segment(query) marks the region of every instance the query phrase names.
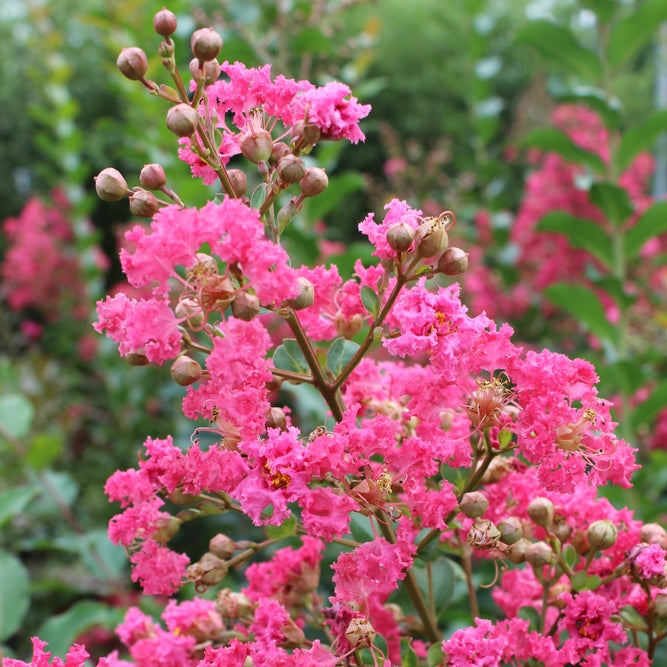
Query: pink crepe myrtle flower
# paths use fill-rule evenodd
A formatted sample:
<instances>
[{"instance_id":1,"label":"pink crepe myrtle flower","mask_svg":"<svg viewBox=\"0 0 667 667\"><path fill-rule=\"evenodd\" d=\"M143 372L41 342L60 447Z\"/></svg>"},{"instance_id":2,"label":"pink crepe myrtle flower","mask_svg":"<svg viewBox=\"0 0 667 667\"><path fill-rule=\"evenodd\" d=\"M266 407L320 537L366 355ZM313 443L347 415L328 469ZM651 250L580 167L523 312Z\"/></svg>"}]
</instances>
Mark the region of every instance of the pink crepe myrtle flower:
<instances>
[{"instance_id":1,"label":"pink crepe myrtle flower","mask_svg":"<svg viewBox=\"0 0 667 667\"><path fill-rule=\"evenodd\" d=\"M172 595L178 591L184 580L186 566L190 561L188 556L173 551L151 539L142 542L141 549L131 555L130 560L133 566L131 577L133 581L140 583L144 592L149 595Z\"/></svg>"},{"instance_id":2,"label":"pink crepe myrtle flower","mask_svg":"<svg viewBox=\"0 0 667 667\"><path fill-rule=\"evenodd\" d=\"M369 213L366 217L358 226L360 232L368 237L369 242L376 248L373 255L382 259L396 259L398 256L396 251L392 249L387 238L387 233L392 226L400 222L404 223L416 230L422 222L422 210L414 209L404 200L393 199L384 207L387 212L381 223L376 223L374 213Z\"/></svg>"},{"instance_id":3,"label":"pink crepe myrtle flower","mask_svg":"<svg viewBox=\"0 0 667 667\"><path fill-rule=\"evenodd\" d=\"M51 662L51 653L45 650L47 643L36 637L32 637L33 657L29 663L20 660L9 658L3 658L2 663L2 667L84 667L89 656L89 654L83 646L75 644L69 649L64 660L56 656Z\"/></svg>"}]
</instances>

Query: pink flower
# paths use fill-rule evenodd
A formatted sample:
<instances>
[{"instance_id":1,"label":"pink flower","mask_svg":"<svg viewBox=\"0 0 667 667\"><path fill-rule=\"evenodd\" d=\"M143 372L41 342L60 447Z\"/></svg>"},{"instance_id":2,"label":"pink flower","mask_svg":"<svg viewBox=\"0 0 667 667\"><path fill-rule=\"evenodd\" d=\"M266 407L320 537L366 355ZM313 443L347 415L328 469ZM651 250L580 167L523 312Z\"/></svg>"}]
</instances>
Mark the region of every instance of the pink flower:
<instances>
[{"instance_id":1,"label":"pink flower","mask_svg":"<svg viewBox=\"0 0 667 667\"><path fill-rule=\"evenodd\" d=\"M132 580L140 583L144 592L149 595L172 595L178 591L184 580L185 572L189 559L186 555L177 553L152 540L146 540L142 545L140 550L132 554L130 560L133 565Z\"/></svg>"},{"instance_id":2,"label":"pink flower","mask_svg":"<svg viewBox=\"0 0 667 667\"><path fill-rule=\"evenodd\" d=\"M666 564L665 560L667 553L657 544L651 544L641 548L636 556L632 559L633 570L640 578L647 581L652 580L664 580L666 572Z\"/></svg>"},{"instance_id":3,"label":"pink flower","mask_svg":"<svg viewBox=\"0 0 667 667\"><path fill-rule=\"evenodd\" d=\"M350 520L350 513L358 508L358 504L348 496L325 487L314 487L299 502L302 508L302 520L305 528L309 534L323 539L329 542L335 537L340 537L347 532Z\"/></svg>"},{"instance_id":4,"label":"pink flower","mask_svg":"<svg viewBox=\"0 0 667 667\"><path fill-rule=\"evenodd\" d=\"M402 222L415 229L422 223L422 210L412 209L404 200L393 199L384 207L387 212L381 224L376 223L372 212L358 225L359 231L366 235L371 243L375 248L373 255L382 259L395 259L398 255L391 247L387 239L387 232L395 224Z\"/></svg>"},{"instance_id":5,"label":"pink flower","mask_svg":"<svg viewBox=\"0 0 667 667\"><path fill-rule=\"evenodd\" d=\"M162 616L170 633L178 635L188 635L193 637L199 642L215 638L218 633L224 629L223 621L213 601L196 598L178 603L174 600L170 600Z\"/></svg>"},{"instance_id":6,"label":"pink flower","mask_svg":"<svg viewBox=\"0 0 667 667\"><path fill-rule=\"evenodd\" d=\"M56 655L51 663L51 653L44 650L48 643L35 637L32 638L33 654L31 662L27 663L20 660L5 658L2 661L2 667L49 667L50 664L54 667L84 667L89 655L83 646L75 644L69 649L64 661Z\"/></svg>"}]
</instances>

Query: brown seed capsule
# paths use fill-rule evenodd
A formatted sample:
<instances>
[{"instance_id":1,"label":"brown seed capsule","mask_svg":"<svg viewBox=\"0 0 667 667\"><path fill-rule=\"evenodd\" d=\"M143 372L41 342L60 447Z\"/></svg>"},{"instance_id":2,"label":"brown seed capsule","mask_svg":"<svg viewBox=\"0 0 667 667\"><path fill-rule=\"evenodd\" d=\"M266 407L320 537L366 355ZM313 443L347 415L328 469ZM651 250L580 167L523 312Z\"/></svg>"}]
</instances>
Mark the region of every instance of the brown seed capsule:
<instances>
[{"instance_id":1,"label":"brown seed capsule","mask_svg":"<svg viewBox=\"0 0 667 667\"><path fill-rule=\"evenodd\" d=\"M217 59L213 59L204 63L202 68L202 63L197 58L193 58L188 65L193 79L198 80L203 77L205 86L208 86L217 81L220 75L220 64Z\"/></svg>"},{"instance_id":2,"label":"brown seed capsule","mask_svg":"<svg viewBox=\"0 0 667 667\"><path fill-rule=\"evenodd\" d=\"M146 75L148 68L148 61L145 52L139 47L123 48L117 59L117 65L122 74L127 78L131 80L140 80Z\"/></svg>"},{"instance_id":3,"label":"brown seed capsule","mask_svg":"<svg viewBox=\"0 0 667 667\"><path fill-rule=\"evenodd\" d=\"M135 366L144 366L150 363L148 359L144 353L140 352L130 352L123 357L130 365Z\"/></svg>"},{"instance_id":4,"label":"brown seed capsule","mask_svg":"<svg viewBox=\"0 0 667 667\"><path fill-rule=\"evenodd\" d=\"M166 175L162 166L155 163L144 165L140 173L139 179L142 186L150 190L159 190L166 185Z\"/></svg>"},{"instance_id":5,"label":"brown seed capsule","mask_svg":"<svg viewBox=\"0 0 667 667\"><path fill-rule=\"evenodd\" d=\"M309 197L313 197L324 191L328 185L328 178L324 169L316 167L311 167L306 170L305 176L300 181L300 189L304 196Z\"/></svg>"},{"instance_id":6,"label":"brown seed capsule","mask_svg":"<svg viewBox=\"0 0 667 667\"><path fill-rule=\"evenodd\" d=\"M353 618L348 625L345 632L345 637L354 649L366 648L372 645L376 637L376 632L368 619L364 617L360 618Z\"/></svg>"},{"instance_id":7,"label":"brown seed capsule","mask_svg":"<svg viewBox=\"0 0 667 667\"><path fill-rule=\"evenodd\" d=\"M510 545L505 549L504 554L507 559L514 564L518 564L523 563L526 559L526 554L531 543L526 538L520 538L518 541Z\"/></svg>"},{"instance_id":8,"label":"brown seed capsule","mask_svg":"<svg viewBox=\"0 0 667 667\"><path fill-rule=\"evenodd\" d=\"M260 310L260 304L259 299L256 295L245 292L239 292L236 296L231 305L232 315L236 318L245 321L249 321L259 314Z\"/></svg>"},{"instance_id":9,"label":"brown seed capsule","mask_svg":"<svg viewBox=\"0 0 667 667\"><path fill-rule=\"evenodd\" d=\"M236 552L236 544L230 537L222 533L219 533L212 537L209 543L209 551L214 555L221 559L225 560L231 557Z\"/></svg>"},{"instance_id":10,"label":"brown seed capsule","mask_svg":"<svg viewBox=\"0 0 667 667\"><path fill-rule=\"evenodd\" d=\"M284 431L287 427L287 422L285 413L282 408L272 406L269 410L266 417L266 428L277 428Z\"/></svg>"},{"instance_id":11,"label":"brown seed capsule","mask_svg":"<svg viewBox=\"0 0 667 667\"><path fill-rule=\"evenodd\" d=\"M127 183L121 173L117 170L113 168L105 168L94 178L96 191L99 198L105 201L117 201L128 195L128 188Z\"/></svg>"},{"instance_id":12,"label":"brown seed capsule","mask_svg":"<svg viewBox=\"0 0 667 667\"><path fill-rule=\"evenodd\" d=\"M517 517L511 516L501 521L496 525L501 534L500 541L507 545L512 545L519 541L523 536L523 528L521 520Z\"/></svg>"},{"instance_id":13,"label":"brown seed capsule","mask_svg":"<svg viewBox=\"0 0 667 667\"><path fill-rule=\"evenodd\" d=\"M196 131L199 118L198 112L188 104L184 103L180 103L170 108L167 113L166 120L166 124L169 130L180 137L189 137Z\"/></svg>"},{"instance_id":14,"label":"brown seed capsule","mask_svg":"<svg viewBox=\"0 0 667 667\"><path fill-rule=\"evenodd\" d=\"M193 55L202 62L210 61L216 58L222 49L223 43L222 37L214 30L209 27L197 30L192 34L190 42Z\"/></svg>"},{"instance_id":15,"label":"brown seed capsule","mask_svg":"<svg viewBox=\"0 0 667 667\"><path fill-rule=\"evenodd\" d=\"M280 179L285 183L293 184L299 181L304 177L306 169L303 160L290 153L287 154L278 161L277 168Z\"/></svg>"},{"instance_id":16,"label":"brown seed capsule","mask_svg":"<svg viewBox=\"0 0 667 667\"><path fill-rule=\"evenodd\" d=\"M228 568L225 562L210 552L206 552L199 561L187 567L186 571L186 575L189 580L200 586L208 587L219 583L226 575Z\"/></svg>"},{"instance_id":17,"label":"brown seed capsule","mask_svg":"<svg viewBox=\"0 0 667 667\"><path fill-rule=\"evenodd\" d=\"M157 198L149 190L138 189L130 192L129 202L130 210L133 215L146 218L152 218L159 209L159 204Z\"/></svg>"},{"instance_id":18,"label":"brown seed capsule","mask_svg":"<svg viewBox=\"0 0 667 667\"><path fill-rule=\"evenodd\" d=\"M555 555L549 544L543 541L540 541L533 543L527 548L526 555L526 561L534 567L540 567L553 564L555 561Z\"/></svg>"},{"instance_id":19,"label":"brown seed capsule","mask_svg":"<svg viewBox=\"0 0 667 667\"><path fill-rule=\"evenodd\" d=\"M177 22L176 17L173 12L165 8L163 8L154 15L153 22L154 29L157 34L164 37L168 37L176 32L177 26Z\"/></svg>"},{"instance_id":20,"label":"brown seed capsule","mask_svg":"<svg viewBox=\"0 0 667 667\"><path fill-rule=\"evenodd\" d=\"M202 377L202 369L199 363L195 360L187 356L181 356L176 359L171 366L170 373L173 380L178 384L182 386L187 386L196 382Z\"/></svg>"}]
</instances>

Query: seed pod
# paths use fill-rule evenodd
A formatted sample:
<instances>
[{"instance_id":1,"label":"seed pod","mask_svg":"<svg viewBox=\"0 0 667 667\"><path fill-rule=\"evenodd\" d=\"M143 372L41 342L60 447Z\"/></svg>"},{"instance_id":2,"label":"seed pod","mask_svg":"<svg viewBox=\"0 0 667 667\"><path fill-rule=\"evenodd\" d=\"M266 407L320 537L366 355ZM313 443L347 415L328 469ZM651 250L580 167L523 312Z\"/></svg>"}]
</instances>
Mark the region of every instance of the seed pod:
<instances>
[{"instance_id":1,"label":"seed pod","mask_svg":"<svg viewBox=\"0 0 667 667\"><path fill-rule=\"evenodd\" d=\"M306 170L305 176L300 181L300 187L301 191L305 197L313 197L324 191L328 185L328 178L324 169L316 167L311 167Z\"/></svg>"},{"instance_id":2,"label":"seed pod","mask_svg":"<svg viewBox=\"0 0 667 667\"><path fill-rule=\"evenodd\" d=\"M602 551L613 546L616 542L618 535L618 528L609 520L599 520L594 522L588 527L587 534L589 544L595 551Z\"/></svg>"},{"instance_id":3,"label":"seed pod","mask_svg":"<svg viewBox=\"0 0 667 667\"><path fill-rule=\"evenodd\" d=\"M144 78L148 69L148 61L145 53L140 47L132 47L128 48L124 48L118 56L116 64L123 75L130 80L140 80Z\"/></svg>"},{"instance_id":4,"label":"seed pod","mask_svg":"<svg viewBox=\"0 0 667 667\"><path fill-rule=\"evenodd\" d=\"M488 507L488 499L481 492L473 491L463 495L459 504L459 507L462 513L469 518L475 518L483 516Z\"/></svg>"},{"instance_id":5,"label":"seed pod","mask_svg":"<svg viewBox=\"0 0 667 667\"><path fill-rule=\"evenodd\" d=\"M157 34L166 38L175 33L177 28L177 22L175 14L166 8L163 8L154 15L153 22L154 29Z\"/></svg>"},{"instance_id":6,"label":"seed pod","mask_svg":"<svg viewBox=\"0 0 667 667\"><path fill-rule=\"evenodd\" d=\"M159 190L166 185L166 175L162 166L153 162L152 164L144 165L140 173L139 179L142 186L150 190Z\"/></svg>"},{"instance_id":7,"label":"seed pod","mask_svg":"<svg viewBox=\"0 0 667 667\"><path fill-rule=\"evenodd\" d=\"M184 103L180 103L170 108L167 113L166 120L166 124L169 130L180 137L189 137L196 131L199 118L198 112L188 104Z\"/></svg>"},{"instance_id":8,"label":"seed pod","mask_svg":"<svg viewBox=\"0 0 667 667\"><path fill-rule=\"evenodd\" d=\"M173 380L178 384L182 386L187 386L199 380L202 376L202 369L199 363L195 360L187 356L181 356L176 359L171 366L170 373Z\"/></svg>"},{"instance_id":9,"label":"seed pod","mask_svg":"<svg viewBox=\"0 0 667 667\"><path fill-rule=\"evenodd\" d=\"M137 217L152 218L159 209L159 204L157 199L153 193L147 190L138 189L130 193L129 202L131 213Z\"/></svg>"},{"instance_id":10,"label":"seed pod","mask_svg":"<svg viewBox=\"0 0 667 667\"><path fill-rule=\"evenodd\" d=\"M104 201L117 201L128 195L128 188L127 183L121 173L117 170L113 168L105 168L94 178L97 195Z\"/></svg>"},{"instance_id":11,"label":"seed pod","mask_svg":"<svg viewBox=\"0 0 667 667\"><path fill-rule=\"evenodd\" d=\"M270 133L266 130L260 128L247 131L240 143L241 152L247 159L256 164L268 161L271 155L273 147L273 140Z\"/></svg>"},{"instance_id":12,"label":"seed pod","mask_svg":"<svg viewBox=\"0 0 667 667\"><path fill-rule=\"evenodd\" d=\"M221 51L223 44L222 37L216 31L209 27L197 30L192 34L190 42L193 55L203 63L215 59Z\"/></svg>"},{"instance_id":13,"label":"seed pod","mask_svg":"<svg viewBox=\"0 0 667 667\"><path fill-rule=\"evenodd\" d=\"M468 253L457 247L448 247L438 261L438 270L443 274L451 276L458 275L464 272L468 269Z\"/></svg>"},{"instance_id":14,"label":"seed pod","mask_svg":"<svg viewBox=\"0 0 667 667\"><path fill-rule=\"evenodd\" d=\"M540 526L547 526L552 523L554 516L554 507L552 501L547 498L541 497L532 499L527 508L527 513L528 515L534 523Z\"/></svg>"}]
</instances>

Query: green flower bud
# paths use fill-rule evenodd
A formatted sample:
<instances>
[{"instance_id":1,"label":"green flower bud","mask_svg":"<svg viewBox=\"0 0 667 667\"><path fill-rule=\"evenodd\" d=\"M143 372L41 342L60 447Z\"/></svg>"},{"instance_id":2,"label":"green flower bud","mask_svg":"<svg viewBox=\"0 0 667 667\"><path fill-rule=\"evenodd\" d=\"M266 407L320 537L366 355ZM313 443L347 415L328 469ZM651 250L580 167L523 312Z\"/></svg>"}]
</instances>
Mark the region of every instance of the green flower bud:
<instances>
[{"instance_id":1,"label":"green flower bud","mask_svg":"<svg viewBox=\"0 0 667 667\"><path fill-rule=\"evenodd\" d=\"M552 523L554 516L554 507L552 502L547 498L539 497L532 500L527 507L527 514L535 524L545 527Z\"/></svg>"},{"instance_id":2,"label":"green flower bud","mask_svg":"<svg viewBox=\"0 0 667 667\"><path fill-rule=\"evenodd\" d=\"M589 545L596 551L602 551L612 546L616 543L618 535L618 529L610 520L599 520L594 522L588 527L587 534Z\"/></svg>"}]
</instances>

